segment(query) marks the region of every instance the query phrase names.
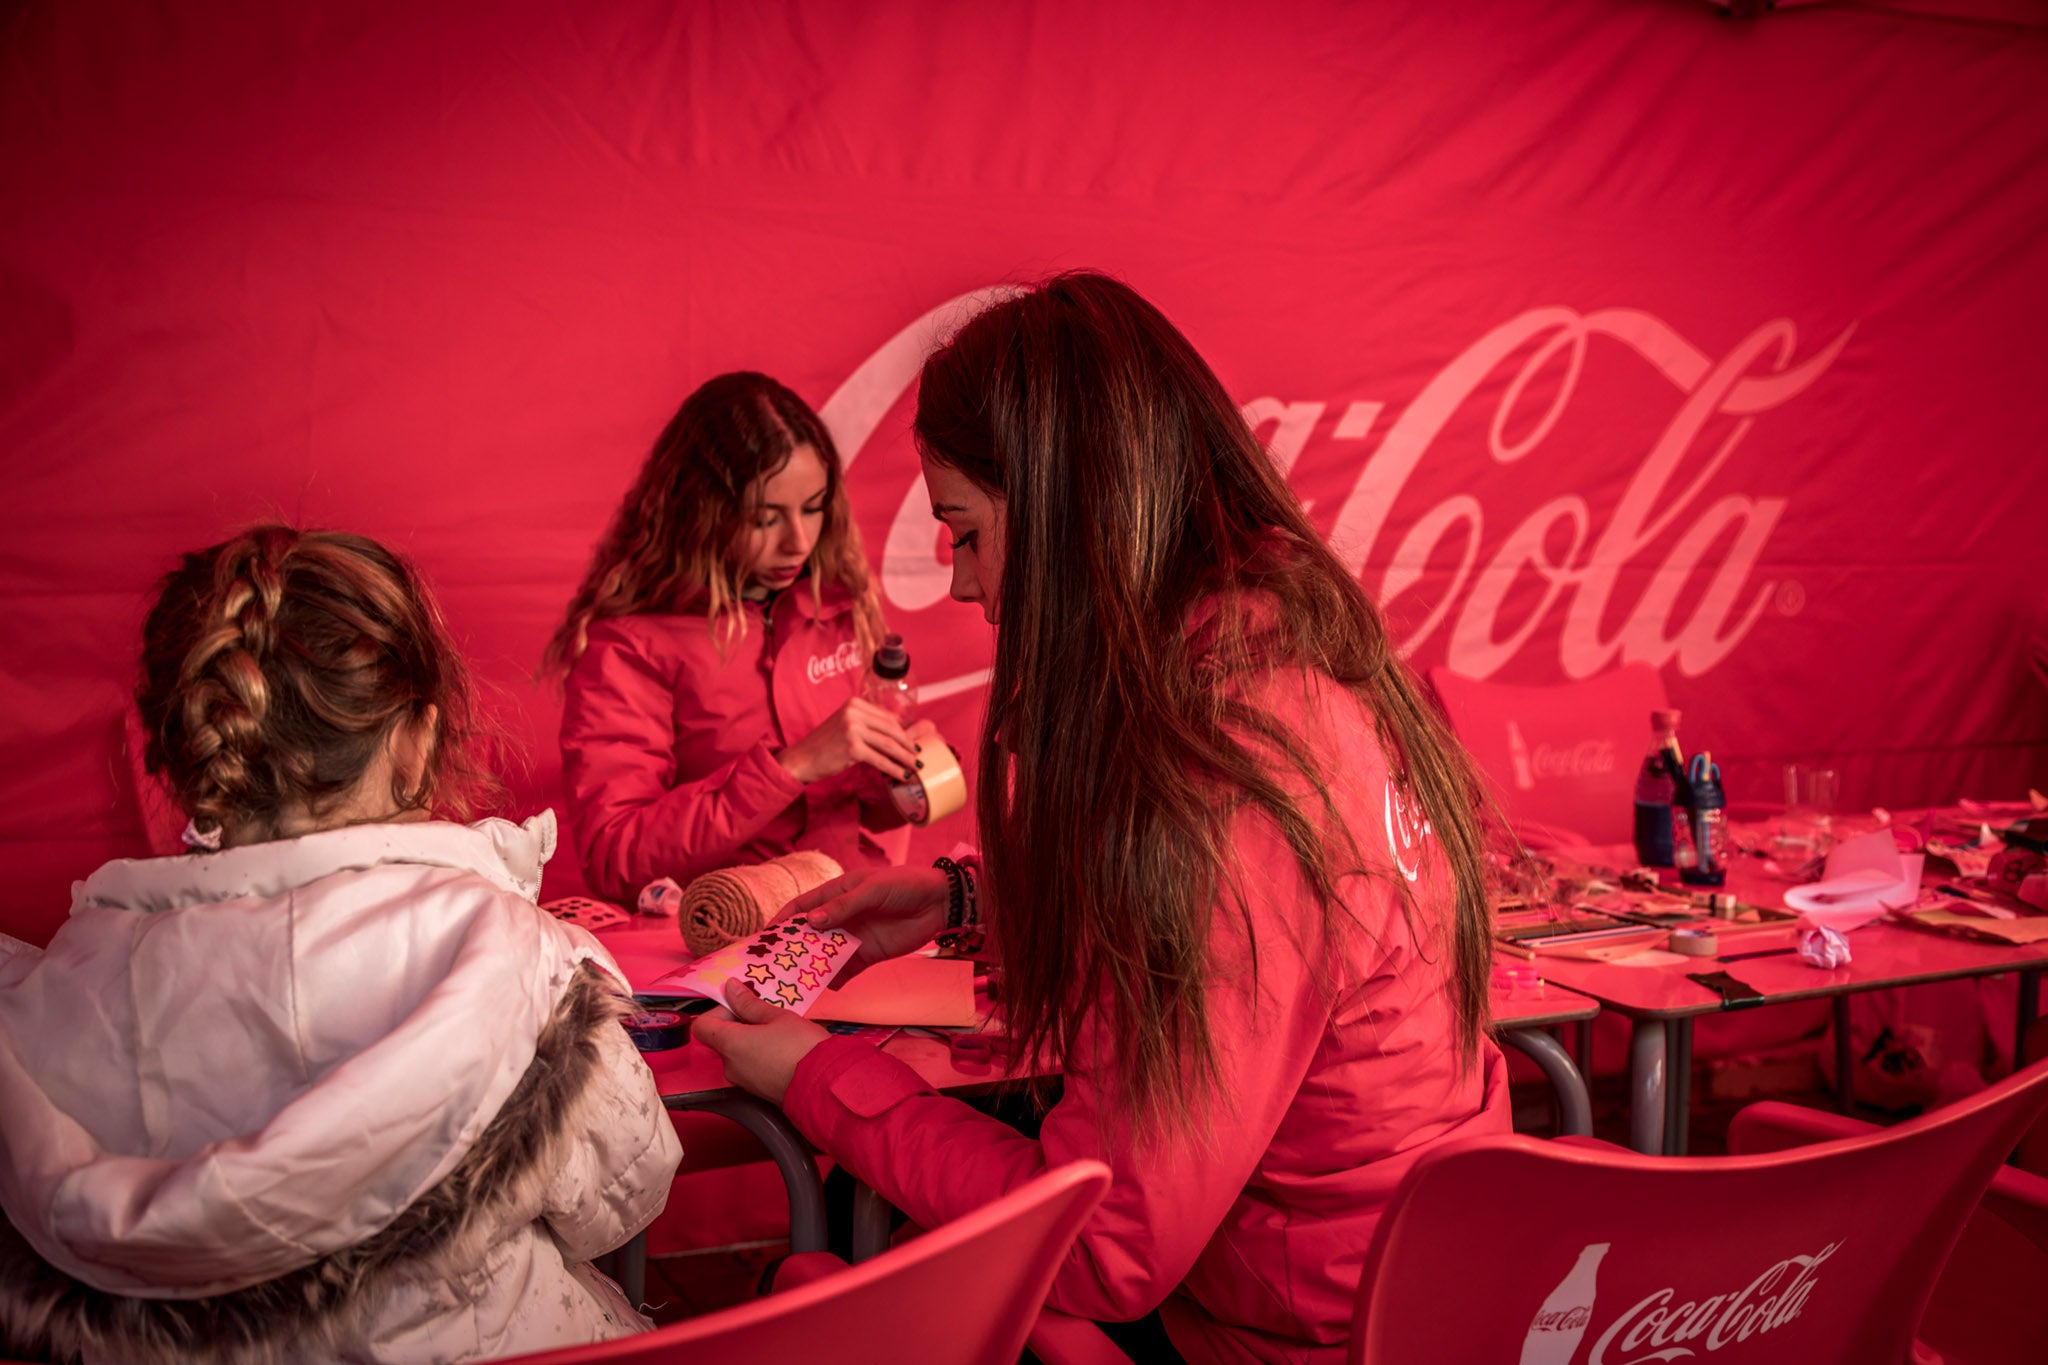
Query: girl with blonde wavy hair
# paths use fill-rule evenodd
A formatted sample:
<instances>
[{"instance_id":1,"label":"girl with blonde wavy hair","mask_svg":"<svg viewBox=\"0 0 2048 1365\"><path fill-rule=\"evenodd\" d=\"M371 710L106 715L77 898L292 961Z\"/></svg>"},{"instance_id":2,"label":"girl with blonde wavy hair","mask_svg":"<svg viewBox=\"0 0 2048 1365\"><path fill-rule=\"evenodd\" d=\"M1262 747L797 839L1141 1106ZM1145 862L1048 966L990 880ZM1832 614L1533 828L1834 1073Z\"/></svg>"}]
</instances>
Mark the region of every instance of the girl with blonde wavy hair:
<instances>
[{"instance_id":1,"label":"girl with blonde wavy hair","mask_svg":"<svg viewBox=\"0 0 2048 1365\"><path fill-rule=\"evenodd\" d=\"M477 762L471 688L426 587L405 561L365 537L267 524L182 558L147 616L137 697L148 762L189 815L186 856L110 862L77 885L71 915L42 954L26 948L0 960L0 1354L58 1360L257 1362L291 1360L470 1361L623 1335L649 1324L588 1261L630 1238L660 1211L681 1152L649 1074L617 1021L628 987L590 934L548 917L533 902L555 841L554 820L447 822L496 788Z\"/></svg>"},{"instance_id":2,"label":"girl with blonde wavy hair","mask_svg":"<svg viewBox=\"0 0 2048 1365\"><path fill-rule=\"evenodd\" d=\"M827 854L845 869L901 862L909 835L878 777L912 777L925 725L905 729L891 713L859 696L866 666L881 637L882 616L844 487L838 452L822 421L794 391L760 373L715 376L688 396L660 435L597 548L545 657L545 668L566 676L561 744L571 824L589 885L600 895L630 904L644 885L665 875L682 881L735 863L764 861L802 848Z\"/></svg>"}]
</instances>

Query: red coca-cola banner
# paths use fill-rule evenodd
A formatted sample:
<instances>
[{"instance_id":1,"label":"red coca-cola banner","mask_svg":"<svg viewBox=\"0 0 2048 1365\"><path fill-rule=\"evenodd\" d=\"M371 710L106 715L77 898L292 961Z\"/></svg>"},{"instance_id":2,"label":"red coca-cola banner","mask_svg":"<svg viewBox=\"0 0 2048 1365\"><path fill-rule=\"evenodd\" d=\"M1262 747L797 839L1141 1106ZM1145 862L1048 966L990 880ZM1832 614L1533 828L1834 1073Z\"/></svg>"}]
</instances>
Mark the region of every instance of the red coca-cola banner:
<instances>
[{"instance_id":1,"label":"red coca-cola banner","mask_svg":"<svg viewBox=\"0 0 2048 1365\"><path fill-rule=\"evenodd\" d=\"M1413 662L1518 685L1567 684L1633 661L1659 668L1690 746L1714 749L1735 799L1772 799L1785 760L1833 760L1848 804L2014 795L2048 783L2048 694L2027 663L2048 595L2042 305L2048 298L2048 41L2039 27L1858 6L1790 8L1748 23L1678 0L1281 5L502 4L353 3L14 6L0 27L0 444L9 537L0 559L0 802L11 874L0 927L41 940L64 914L69 880L141 844L120 729L146 588L176 554L269 513L379 535L423 564L530 767L513 780L521 813L557 801L556 697L533 671L593 541L662 422L695 383L727 368L767 369L821 405L842 441L860 522L935 717L970 749L991 642L975 611L944 600L946 567L904 427L915 369L933 335L995 289L1077 265L1115 271L1163 307L1214 363L1321 526L1385 607ZM968 835L960 818L924 836L928 850Z\"/></svg>"}]
</instances>

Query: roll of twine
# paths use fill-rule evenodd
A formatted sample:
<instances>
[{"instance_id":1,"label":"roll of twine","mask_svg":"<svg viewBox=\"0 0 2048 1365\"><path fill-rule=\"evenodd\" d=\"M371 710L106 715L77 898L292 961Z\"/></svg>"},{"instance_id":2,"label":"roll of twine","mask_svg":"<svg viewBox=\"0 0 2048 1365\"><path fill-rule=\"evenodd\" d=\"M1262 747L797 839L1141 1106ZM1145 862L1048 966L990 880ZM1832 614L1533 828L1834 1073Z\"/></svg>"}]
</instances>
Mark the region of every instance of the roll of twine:
<instances>
[{"instance_id":1,"label":"roll of twine","mask_svg":"<svg viewBox=\"0 0 2048 1365\"><path fill-rule=\"evenodd\" d=\"M697 957L757 932L793 898L841 875L842 867L828 855L811 851L798 851L759 864L725 869L700 876L684 889L679 919L686 948Z\"/></svg>"}]
</instances>

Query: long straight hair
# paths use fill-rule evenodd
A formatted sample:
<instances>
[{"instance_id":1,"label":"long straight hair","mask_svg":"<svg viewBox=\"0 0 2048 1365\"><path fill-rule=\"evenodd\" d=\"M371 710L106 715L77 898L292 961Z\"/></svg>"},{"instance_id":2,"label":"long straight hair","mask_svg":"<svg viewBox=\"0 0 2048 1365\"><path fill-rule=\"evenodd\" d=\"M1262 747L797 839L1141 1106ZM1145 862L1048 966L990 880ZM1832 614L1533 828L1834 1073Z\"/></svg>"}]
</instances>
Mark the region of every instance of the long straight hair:
<instances>
[{"instance_id":1,"label":"long straight hair","mask_svg":"<svg viewBox=\"0 0 2048 1365\"><path fill-rule=\"evenodd\" d=\"M1259 708L1246 684L1275 669L1298 667L1326 674L1369 708L1395 780L1435 829L1455 884L1455 906L1419 927L1402 877L1391 876L1409 920L1448 961L1461 1066L1471 1063L1486 1026L1490 944L1477 771L1392 646L1377 609L1318 536L1215 374L1164 316L1125 285L1099 274L1070 273L996 305L970 321L923 366L914 431L921 451L1006 502L996 655L980 752L977 815L989 881L1004 906L993 927L1002 951L1007 1025L1023 1046L1066 1061L1091 1010L1111 1051L1099 1059L1130 1115L1149 1130L1190 1125L1219 1071L1207 1004L1215 908L1239 874L1226 840L1231 813L1249 803L1272 817L1321 905L1324 945L1336 943L1345 915L1338 880L1370 869L1335 814L1327 783L1285 718ZM1272 770L1276 754L1297 767L1302 783ZM1315 813L1289 793L1306 785Z\"/></svg>"},{"instance_id":2,"label":"long straight hair","mask_svg":"<svg viewBox=\"0 0 2048 1365\"><path fill-rule=\"evenodd\" d=\"M836 445L818 415L789 388L758 372L732 372L708 380L686 398L664 429L616 513L544 655L543 673L564 675L584 651L592 622L639 612L703 611L722 644L746 633L737 555L760 484L780 471L800 445L814 448L827 473L824 521L810 556L809 589L816 599L826 584L843 589L853 600L856 637L864 657L872 652L882 633L882 618L858 530L852 519Z\"/></svg>"}]
</instances>

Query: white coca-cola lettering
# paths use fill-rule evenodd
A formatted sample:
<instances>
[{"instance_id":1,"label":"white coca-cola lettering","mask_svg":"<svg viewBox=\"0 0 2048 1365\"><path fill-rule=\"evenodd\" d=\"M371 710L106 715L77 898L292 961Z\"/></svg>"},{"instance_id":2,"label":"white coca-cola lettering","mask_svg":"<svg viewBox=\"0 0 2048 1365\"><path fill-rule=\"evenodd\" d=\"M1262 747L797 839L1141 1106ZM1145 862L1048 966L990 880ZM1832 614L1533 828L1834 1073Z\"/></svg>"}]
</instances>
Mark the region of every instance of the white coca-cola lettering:
<instances>
[{"instance_id":1,"label":"white coca-cola lettering","mask_svg":"<svg viewBox=\"0 0 2048 1365\"><path fill-rule=\"evenodd\" d=\"M1689 677L1716 667L1752 629L1778 585L1749 579L1786 506L1786 499L1715 490L1724 467L1761 415L1801 394L1829 369L1855 331L1853 323L1816 352L1794 363L1797 330L1789 319L1768 320L1716 362L1660 320L1639 310L1531 309L1497 326L1457 357L1403 409L1366 459L1332 526L1331 542L1351 571L1362 575L1411 477L1439 434L1502 364L1526 351L1491 416L1487 454L1499 465L1523 460L1541 447L1572 399L1594 338L1614 340L1643 359L1682 395L1675 416L1647 442L1647 451L1604 523L1581 495L1565 490L1533 507L1480 562L1486 508L1470 493L1457 493L1416 514L1389 555L1375 595L1385 604L1420 586L1431 563L1455 558L1448 582L1401 644L1410 653L1448 623L1446 664L1466 677L1489 678L1541 632L1556 632L1559 668L1567 678L1588 678L1618 661L1672 664ZM912 383L925 355L968 316L1014 291L995 286L965 293L931 310L892 337L854 372L820 409L846 464L852 464L889 409ZM918 611L945 597L949 577L920 477L902 493L884 541L880 581L890 605ZM1292 468L1331 404L1264 396L1243 406L1283 471ZM1382 404L1351 401L1336 422L1330 439L1362 442L1375 426ZM1511 587L1526 573L1541 586L1539 604L1501 635L1501 618ZM1561 364L1548 404L1528 423L1523 396ZM1710 449L1699 448L1710 420L1734 419ZM1615 601L1623 578L1645 584L1634 602ZM1655 546L1668 544L1660 563L1646 563ZM856 490L865 504L889 491ZM1704 571L1704 590L1687 592Z\"/></svg>"},{"instance_id":2,"label":"white coca-cola lettering","mask_svg":"<svg viewBox=\"0 0 2048 1365\"><path fill-rule=\"evenodd\" d=\"M812 656L807 662L806 673L810 682L814 684L828 678L851 672L859 667L861 660L856 642L848 641L841 644L829 654Z\"/></svg>"},{"instance_id":3,"label":"white coca-cola lettering","mask_svg":"<svg viewBox=\"0 0 2048 1365\"><path fill-rule=\"evenodd\" d=\"M1670 551L1612 638L1602 638L1601 627L1620 572L1701 496L1751 427L1753 415L1779 405L1809 387L1830 366L1853 332L1853 325L1800 365L1789 365L1797 331L1786 318L1764 324L1715 364L1655 317L1631 309L1584 313L1544 307L1509 320L1459 356L1408 406L1363 468L1331 531L1332 545L1354 572L1361 571L1404 486L1436 435L1487 377L1521 347L1545 334L1504 392L1489 431L1489 454L1502 465L1524 458L1542 442L1570 402L1592 336L1610 336L1637 351L1687 396L1623 493L1612 518L1588 548L1592 515L1581 497L1568 493L1539 505L1510 533L1478 576L1473 574L1483 530L1483 509L1475 496L1457 494L1419 516L1395 549L1377 594L1384 604L1416 585L1446 534L1463 526L1453 581L1402 647L1413 651L1447 618L1469 579L1472 587L1453 626L1445 661L1455 672L1482 679L1499 670L1549 618L1552 605L1568 590L1573 594L1559 634L1561 670L1571 679L1592 676L1615 660L1676 665L1693 676L1718 664L1755 622L1774 584L1761 584L1738 614L1737 598L1785 504L1783 499L1724 496L1705 508ZM1549 406L1522 439L1510 442L1503 435L1526 387L1561 353L1566 367ZM1731 527L1739 528L1689 620L1667 635L1675 602L1709 547ZM1541 602L1506 639L1495 638L1496 617L1508 589L1525 566L1546 583ZM1742 419L1676 494L1657 506L1707 420L1720 413ZM1568 528L1568 546L1554 559L1547 548L1554 527ZM1753 375L1748 371L1774 349L1773 372Z\"/></svg>"},{"instance_id":4,"label":"white coca-cola lettering","mask_svg":"<svg viewBox=\"0 0 2048 1365\"><path fill-rule=\"evenodd\" d=\"M1576 778L1605 775L1613 772L1616 765L1615 745L1609 740L1587 740L1571 746L1562 746L1540 743L1535 747L1532 760L1533 776L1537 778Z\"/></svg>"},{"instance_id":5,"label":"white coca-cola lettering","mask_svg":"<svg viewBox=\"0 0 2048 1365\"><path fill-rule=\"evenodd\" d=\"M1788 1257L1767 1268L1739 1291L1673 1304L1677 1292L1669 1287L1648 1295L1620 1315L1596 1339L1587 1365L1610 1365L1608 1351L1618 1352L1612 1365L1641 1365L1690 1358L1699 1353L1686 1343L1698 1342L1701 1349L1712 1351L1780 1327L1798 1317L1816 1285L1815 1272L1842 1244L1836 1241L1813 1254Z\"/></svg>"},{"instance_id":6,"label":"white coca-cola lettering","mask_svg":"<svg viewBox=\"0 0 2048 1365\"><path fill-rule=\"evenodd\" d=\"M1389 850L1404 878L1412 883L1419 878L1422 860L1422 842L1431 832L1431 827L1419 809L1411 809L1399 789L1389 777L1385 785L1384 813L1386 834Z\"/></svg>"}]
</instances>

